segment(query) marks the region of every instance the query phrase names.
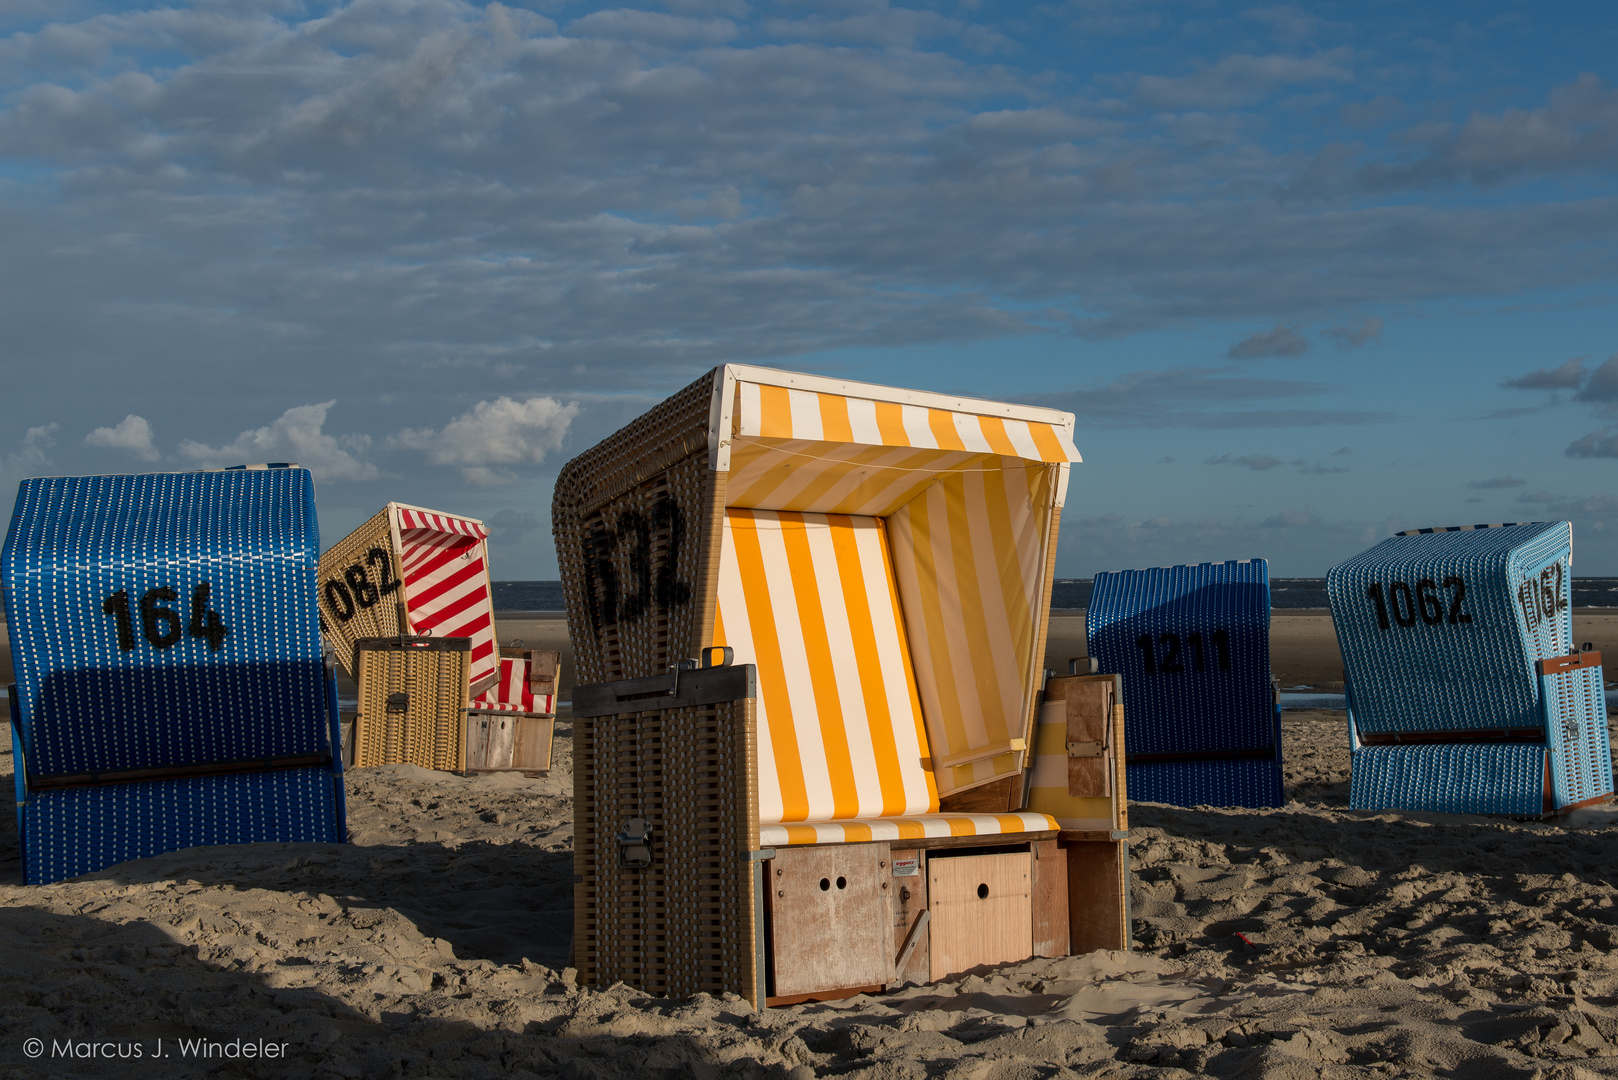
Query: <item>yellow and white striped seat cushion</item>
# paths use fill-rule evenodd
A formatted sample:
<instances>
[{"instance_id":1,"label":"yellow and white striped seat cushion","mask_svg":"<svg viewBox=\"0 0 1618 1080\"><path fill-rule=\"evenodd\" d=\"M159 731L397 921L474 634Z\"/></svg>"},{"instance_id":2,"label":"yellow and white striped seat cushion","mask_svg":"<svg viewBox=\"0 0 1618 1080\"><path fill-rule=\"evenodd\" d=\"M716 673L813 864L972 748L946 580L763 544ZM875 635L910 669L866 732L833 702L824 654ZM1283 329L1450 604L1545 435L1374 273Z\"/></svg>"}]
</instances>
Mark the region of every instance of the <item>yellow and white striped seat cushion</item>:
<instances>
[{"instance_id":1,"label":"yellow and white striped seat cushion","mask_svg":"<svg viewBox=\"0 0 1618 1080\"><path fill-rule=\"evenodd\" d=\"M883 524L874 517L734 509L726 510L719 580L715 642L733 647L735 664L757 664L759 821L765 823L916 817L937 812L938 796L927 754L927 741Z\"/></svg>"},{"instance_id":2,"label":"yellow and white striped seat cushion","mask_svg":"<svg viewBox=\"0 0 1618 1080\"><path fill-rule=\"evenodd\" d=\"M934 814L909 817L793 824L780 823L760 825L760 845L764 848L825 843L910 840L958 836L981 836L1056 830L1057 820L1041 813L1023 811L1003 814Z\"/></svg>"}]
</instances>

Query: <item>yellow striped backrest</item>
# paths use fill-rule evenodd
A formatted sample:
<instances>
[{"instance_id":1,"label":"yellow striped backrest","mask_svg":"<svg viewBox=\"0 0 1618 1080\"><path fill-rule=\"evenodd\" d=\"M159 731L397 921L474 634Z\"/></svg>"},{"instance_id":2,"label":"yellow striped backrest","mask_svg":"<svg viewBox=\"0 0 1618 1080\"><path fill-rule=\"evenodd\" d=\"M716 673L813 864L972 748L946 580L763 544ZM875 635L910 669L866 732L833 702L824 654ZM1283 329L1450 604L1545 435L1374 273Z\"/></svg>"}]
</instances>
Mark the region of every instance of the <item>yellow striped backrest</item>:
<instances>
[{"instance_id":1,"label":"yellow striped backrest","mask_svg":"<svg viewBox=\"0 0 1618 1080\"><path fill-rule=\"evenodd\" d=\"M715 642L733 647L735 663L758 666L758 740L759 818L761 823L828 821L938 812L938 794L929 763L926 735L884 523L875 517L731 508L726 511L720 567Z\"/></svg>"}]
</instances>

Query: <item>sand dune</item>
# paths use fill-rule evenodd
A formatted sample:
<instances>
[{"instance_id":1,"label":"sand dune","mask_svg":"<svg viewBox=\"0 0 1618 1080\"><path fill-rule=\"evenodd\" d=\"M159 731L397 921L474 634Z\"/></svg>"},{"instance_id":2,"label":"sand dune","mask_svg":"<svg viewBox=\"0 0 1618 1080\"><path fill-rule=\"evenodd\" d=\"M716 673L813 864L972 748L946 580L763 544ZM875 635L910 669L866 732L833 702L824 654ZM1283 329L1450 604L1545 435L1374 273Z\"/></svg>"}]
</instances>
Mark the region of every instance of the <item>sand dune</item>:
<instances>
[{"instance_id":1,"label":"sand dune","mask_svg":"<svg viewBox=\"0 0 1618 1080\"><path fill-rule=\"evenodd\" d=\"M285 1057L228 1064L225 1075L683 1077L824 1075L987 1080L1066 1076L1418 1077L1588 1077L1618 1074L1618 906L1618 813L1589 811L1568 825L1346 810L1347 759L1341 713L1289 713L1285 722L1291 804L1273 812L1133 807L1137 951L1028 962L872 998L751 1013L736 999L657 1000L625 986L581 992L564 966L571 916L568 728L563 724L556 771L549 779L461 778L401 766L349 774L351 844L190 849L46 888L0 886L0 991L8 1076L109 1075L109 1062L48 1056L53 1042L95 1040L145 1052L114 1067L128 1077L213 1072L221 1059L180 1058L179 1038L284 1042ZM0 814L0 881L18 881L13 814ZM20 1051L27 1037L44 1039L47 1056L30 1062Z\"/></svg>"}]
</instances>

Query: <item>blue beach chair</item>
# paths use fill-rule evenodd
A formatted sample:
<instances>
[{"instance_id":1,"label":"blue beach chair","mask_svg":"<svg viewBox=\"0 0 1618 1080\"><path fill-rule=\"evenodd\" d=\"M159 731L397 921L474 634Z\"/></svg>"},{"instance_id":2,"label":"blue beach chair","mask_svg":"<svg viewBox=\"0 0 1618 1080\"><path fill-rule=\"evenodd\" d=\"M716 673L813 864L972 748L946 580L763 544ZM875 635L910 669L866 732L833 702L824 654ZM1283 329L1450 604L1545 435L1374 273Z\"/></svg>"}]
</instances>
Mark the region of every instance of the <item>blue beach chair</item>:
<instances>
[{"instance_id":1,"label":"blue beach chair","mask_svg":"<svg viewBox=\"0 0 1618 1080\"><path fill-rule=\"evenodd\" d=\"M294 466L180 474L39 478L23 481L0 561L16 683L10 694L18 819L25 879L30 885L54 882L121 862L190 846L267 841L343 842L346 836L335 682L323 660L316 602L317 531L311 474Z\"/></svg>"},{"instance_id":2,"label":"blue beach chair","mask_svg":"<svg viewBox=\"0 0 1618 1080\"><path fill-rule=\"evenodd\" d=\"M1131 799L1180 805L1268 807L1282 805L1281 739L1269 657L1270 591L1265 560L1241 560L1097 574L1086 619L1089 655L1100 671L1122 675L1128 794Z\"/></svg>"},{"instance_id":3,"label":"blue beach chair","mask_svg":"<svg viewBox=\"0 0 1618 1080\"><path fill-rule=\"evenodd\" d=\"M1550 522L1425 529L1400 533L1331 569L1326 582L1345 669L1352 759L1351 806L1364 809L1402 809L1539 816L1602 800L1613 790L1600 653L1576 651L1571 624L1571 524Z\"/></svg>"}]
</instances>

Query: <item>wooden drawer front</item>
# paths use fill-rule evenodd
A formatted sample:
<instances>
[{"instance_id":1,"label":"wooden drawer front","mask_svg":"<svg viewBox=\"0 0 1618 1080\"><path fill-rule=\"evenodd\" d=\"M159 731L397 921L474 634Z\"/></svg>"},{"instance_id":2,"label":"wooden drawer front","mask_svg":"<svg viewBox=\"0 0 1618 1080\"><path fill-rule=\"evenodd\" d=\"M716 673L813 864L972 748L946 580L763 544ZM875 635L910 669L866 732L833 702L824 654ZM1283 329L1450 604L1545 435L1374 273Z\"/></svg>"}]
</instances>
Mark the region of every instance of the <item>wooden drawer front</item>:
<instances>
[{"instance_id":1,"label":"wooden drawer front","mask_svg":"<svg viewBox=\"0 0 1618 1080\"><path fill-rule=\"evenodd\" d=\"M886 844L859 844L779 850L769 866L772 957L774 976L773 996L782 997L855 987L876 987L891 980L893 959L889 897L892 889Z\"/></svg>"},{"instance_id":2,"label":"wooden drawer front","mask_svg":"<svg viewBox=\"0 0 1618 1080\"><path fill-rule=\"evenodd\" d=\"M516 717L516 733L511 762L512 766L519 769L538 770L548 770L551 764L553 735L555 723L554 719L535 717Z\"/></svg>"},{"instance_id":3,"label":"wooden drawer front","mask_svg":"<svg viewBox=\"0 0 1618 1080\"><path fill-rule=\"evenodd\" d=\"M498 714L472 714L467 719L468 731L466 745L466 767L470 769L508 767L512 764L512 755L515 738L516 717Z\"/></svg>"},{"instance_id":4,"label":"wooden drawer front","mask_svg":"<svg viewBox=\"0 0 1618 1080\"><path fill-rule=\"evenodd\" d=\"M990 965L1024 960L1033 955L1030 854L1025 852L1003 854L928 858L927 867L929 886L931 973L933 980L980 965Z\"/></svg>"}]
</instances>

